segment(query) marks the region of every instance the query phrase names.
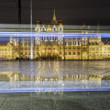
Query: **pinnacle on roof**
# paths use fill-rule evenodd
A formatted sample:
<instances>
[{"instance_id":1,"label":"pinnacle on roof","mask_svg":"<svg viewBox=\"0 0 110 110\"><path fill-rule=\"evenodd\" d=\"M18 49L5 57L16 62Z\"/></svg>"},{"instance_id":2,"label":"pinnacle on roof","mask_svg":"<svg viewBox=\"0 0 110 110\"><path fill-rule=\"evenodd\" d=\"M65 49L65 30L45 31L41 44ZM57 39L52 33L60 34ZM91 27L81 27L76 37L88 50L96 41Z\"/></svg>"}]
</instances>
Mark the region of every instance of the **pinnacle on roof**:
<instances>
[{"instance_id":1,"label":"pinnacle on roof","mask_svg":"<svg viewBox=\"0 0 110 110\"><path fill-rule=\"evenodd\" d=\"M55 9L54 10L53 21L56 21Z\"/></svg>"},{"instance_id":2,"label":"pinnacle on roof","mask_svg":"<svg viewBox=\"0 0 110 110\"><path fill-rule=\"evenodd\" d=\"M51 24L58 24L58 21L56 19L55 10L54 8L53 20L52 19Z\"/></svg>"}]
</instances>

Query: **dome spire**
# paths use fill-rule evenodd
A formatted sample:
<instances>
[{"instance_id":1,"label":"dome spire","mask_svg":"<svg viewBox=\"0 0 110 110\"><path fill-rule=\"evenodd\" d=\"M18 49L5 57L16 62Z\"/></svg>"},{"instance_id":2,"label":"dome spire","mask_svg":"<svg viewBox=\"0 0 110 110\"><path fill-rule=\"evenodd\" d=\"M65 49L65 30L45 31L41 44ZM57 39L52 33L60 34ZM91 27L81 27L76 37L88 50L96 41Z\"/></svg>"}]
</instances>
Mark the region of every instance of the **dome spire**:
<instances>
[{"instance_id":1,"label":"dome spire","mask_svg":"<svg viewBox=\"0 0 110 110\"><path fill-rule=\"evenodd\" d=\"M54 8L53 20L51 22L52 25L58 24L58 21L56 19L55 9Z\"/></svg>"},{"instance_id":2,"label":"dome spire","mask_svg":"<svg viewBox=\"0 0 110 110\"><path fill-rule=\"evenodd\" d=\"M55 9L54 10L53 21L56 21Z\"/></svg>"}]
</instances>

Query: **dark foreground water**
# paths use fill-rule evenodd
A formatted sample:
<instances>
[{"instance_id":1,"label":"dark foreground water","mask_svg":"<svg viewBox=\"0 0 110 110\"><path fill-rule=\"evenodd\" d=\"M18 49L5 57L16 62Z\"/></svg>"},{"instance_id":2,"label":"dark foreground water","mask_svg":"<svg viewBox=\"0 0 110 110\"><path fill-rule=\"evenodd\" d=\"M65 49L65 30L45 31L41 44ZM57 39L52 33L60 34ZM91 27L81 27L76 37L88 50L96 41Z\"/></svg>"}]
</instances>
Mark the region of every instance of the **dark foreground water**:
<instances>
[{"instance_id":1,"label":"dark foreground water","mask_svg":"<svg viewBox=\"0 0 110 110\"><path fill-rule=\"evenodd\" d=\"M38 93L20 93L0 94L0 110L110 110L110 92L74 92L56 93L51 92L49 93L40 93L36 92Z\"/></svg>"},{"instance_id":2,"label":"dark foreground water","mask_svg":"<svg viewBox=\"0 0 110 110\"><path fill-rule=\"evenodd\" d=\"M0 63L0 110L109 110L110 108L110 61L19 61L5 61Z\"/></svg>"}]
</instances>

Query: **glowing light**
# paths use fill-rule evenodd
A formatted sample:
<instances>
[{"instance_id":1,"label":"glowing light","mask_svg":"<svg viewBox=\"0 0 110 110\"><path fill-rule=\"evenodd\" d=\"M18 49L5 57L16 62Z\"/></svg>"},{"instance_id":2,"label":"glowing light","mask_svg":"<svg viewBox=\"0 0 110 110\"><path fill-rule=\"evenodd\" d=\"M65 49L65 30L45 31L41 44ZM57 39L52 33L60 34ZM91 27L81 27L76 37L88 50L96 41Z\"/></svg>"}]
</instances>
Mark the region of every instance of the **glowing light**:
<instances>
[{"instance_id":1,"label":"glowing light","mask_svg":"<svg viewBox=\"0 0 110 110\"><path fill-rule=\"evenodd\" d=\"M39 92L43 93L41 92L49 92L47 91L54 92L69 92L84 91L110 91L110 87L102 87L104 88L100 87L86 87L88 88L84 87L83 88L79 87L62 87L64 88L56 87L41 87L37 88L17 88L3 89L0 90L0 93L24 93L28 92L26 93L31 92L37 92L35 93Z\"/></svg>"},{"instance_id":2,"label":"glowing light","mask_svg":"<svg viewBox=\"0 0 110 110\"><path fill-rule=\"evenodd\" d=\"M97 37L101 36L103 38L110 38L110 33L86 33L88 34L84 33L47 33L43 32L45 33L41 33L31 32L33 33L29 32L0 32L0 37L8 37L12 36L13 37L32 37L30 36L35 37L59 37L57 36L64 37Z\"/></svg>"}]
</instances>

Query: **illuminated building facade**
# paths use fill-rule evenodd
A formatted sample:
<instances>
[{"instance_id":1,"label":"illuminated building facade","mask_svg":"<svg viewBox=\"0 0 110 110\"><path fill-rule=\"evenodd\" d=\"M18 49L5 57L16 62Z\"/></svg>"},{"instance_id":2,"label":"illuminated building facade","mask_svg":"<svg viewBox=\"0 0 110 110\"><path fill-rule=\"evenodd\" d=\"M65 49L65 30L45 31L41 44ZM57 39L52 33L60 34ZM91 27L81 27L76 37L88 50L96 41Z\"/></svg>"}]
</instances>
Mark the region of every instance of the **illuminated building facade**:
<instances>
[{"instance_id":1,"label":"illuminated building facade","mask_svg":"<svg viewBox=\"0 0 110 110\"><path fill-rule=\"evenodd\" d=\"M65 29L62 23L62 20L57 21L56 18L55 13L55 9L54 11L53 20L51 21L49 25L42 24L38 21L36 26L35 27L35 32L38 33L44 33L42 32L51 33L57 33L60 35L58 36L49 37L44 36L40 37L39 36L33 37L33 59L43 59L68 60L81 60L102 59L110 59L110 44L108 41L105 45L105 43L101 41L101 35L99 34L95 37L65 37L64 38L63 33L71 31ZM10 42L6 44L0 44L0 59L30 59L30 38L27 37L21 38L20 42L18 38L10 37ZM82 26L82 29L78 31L81 33L90 33L89 30L84 30L85 26ZM99 27L98 25L97 33L99 33Z\"/></svg>"}]
</instances>

